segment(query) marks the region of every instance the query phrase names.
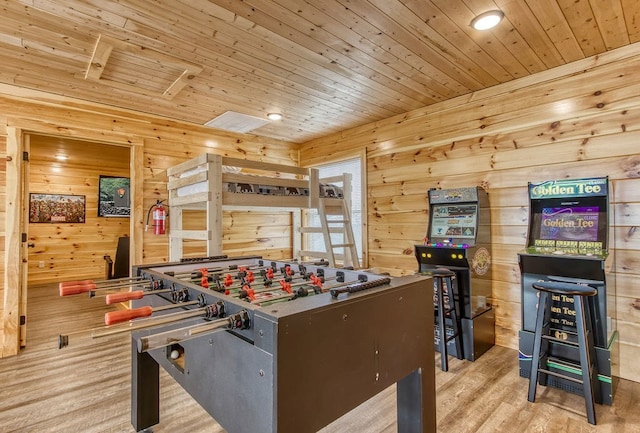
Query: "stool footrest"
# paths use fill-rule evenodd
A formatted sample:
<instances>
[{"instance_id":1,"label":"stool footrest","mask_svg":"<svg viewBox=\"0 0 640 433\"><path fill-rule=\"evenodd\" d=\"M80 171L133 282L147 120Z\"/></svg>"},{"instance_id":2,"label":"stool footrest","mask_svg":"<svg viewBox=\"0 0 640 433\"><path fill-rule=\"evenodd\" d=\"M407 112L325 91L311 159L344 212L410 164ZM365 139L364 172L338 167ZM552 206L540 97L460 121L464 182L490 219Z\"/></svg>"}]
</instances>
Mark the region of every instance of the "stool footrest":
<instances>
[{"instance_id":1,"label":"stool footrest","mask_svg":"<svg viewBox=\"0 0 640 433\"><path fill-rule=\"evenodd\" d=\"M542 373L561 378L580 384L581 384L585 383L581 380L568 376L565 374L546 369L540 367L539 369L538 367L538 372L542 372Z\"/></svg>"},{"instance_id":2,"label":"stool footrest","mask_svg":"<svg viewBox=\"0 0 640 433\"><path fill-rule=\"evenodd\" d=\"M551 341L568 345L575 347L579 347L579 343L571 341L564 339L559 338L549 335L543 335L540 337L546 340Z\"/></svg>"},{"instance_id":3,"label":"stool footrest","mask_svg":"<svg viewBox=\"0 0 640 433\"><path fill-rule=\"evenodd\" d=\"M549 332L552 333L558 332L573 336L577 338L578 334L577 332L572 330L560 329L549 326ZM585 335L588 335L592 331L589 329L586 330L587 334Z\"/></svg>"},{"instance_id":4,"label":"stool footrest","mask_svg":"<svg viewBox=\"0 0 640 433\"><path fill-rule=\"evenodd\" d=\"M546 358L548 363L552 363L564 368L568 369L572 369L576 372L573 374L579 375L581 370L581 365L579 361L576 362L550 356ZM590 370L593 369L594 364L594 360L592 358L590 367L588 366Z\"/></svg>"}]
</instances>

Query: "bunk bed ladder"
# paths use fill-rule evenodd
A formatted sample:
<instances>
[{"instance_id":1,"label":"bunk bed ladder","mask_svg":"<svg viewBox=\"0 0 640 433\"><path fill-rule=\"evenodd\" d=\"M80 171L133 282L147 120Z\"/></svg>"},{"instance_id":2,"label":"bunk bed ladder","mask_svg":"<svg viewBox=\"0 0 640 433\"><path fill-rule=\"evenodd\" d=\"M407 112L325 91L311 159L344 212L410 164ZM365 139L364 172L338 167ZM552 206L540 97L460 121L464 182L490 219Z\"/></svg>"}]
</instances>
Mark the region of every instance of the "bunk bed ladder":
<instances>
[{"instance_id":1,"label":"bunk bed ladder","mask_svg":"<svg viewBox=\"0 0 640 433\"><path fill-rule=\"evenodd\" d=\"M318 211L320 216L326 248L330 257L328 260L335 266L336 259L341 260L344 267L348 267L359 268L359 264L355 244L350 216L351 216L347 200L335 200L324 198L320 198ZM341 235L342 243L334 243L331 235L338 233Z\"/></svg>"},{"instance_id":2,"label":"bunk bed ladder","mask_svg":"<svg viewBox=\"0 0 640 433\"><path fill-rule=\"evenodd\" d=\"M308 233L322 233L326 251L312 251L306 250L300 251L302 257L306 257L321 258L327 260L330 266L337 267L337 262L341 262L342 266L357 269L360 267L356 249L354 236L351 221L348 200L339 200L332 198L328 198L320 197L318 203L318 211L321 227L300 227L301 234ZM335 243L334 238L339 238L339 243Z\"/></svg>"}]
</instances>

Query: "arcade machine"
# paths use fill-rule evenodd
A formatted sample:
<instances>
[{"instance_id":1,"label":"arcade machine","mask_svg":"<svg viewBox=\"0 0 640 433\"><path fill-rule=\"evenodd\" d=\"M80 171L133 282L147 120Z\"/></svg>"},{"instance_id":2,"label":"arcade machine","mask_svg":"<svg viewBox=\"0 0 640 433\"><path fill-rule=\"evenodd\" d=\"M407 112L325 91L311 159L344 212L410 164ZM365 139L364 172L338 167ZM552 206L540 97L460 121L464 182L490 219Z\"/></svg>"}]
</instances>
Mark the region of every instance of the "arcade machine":
<instances>
[{"instance_id":1,"label":"arcade machine","mask_svg":"<svg viewBox=\"0 0 640 433\"><path fill-rule=\"evenodd\" d=\"M529 378L536 318L537 292L531 285L538 281L556 281L583 284L595 287L599 293L590 301L601 392L602 396L596 396L596 400L611 405L613 396L612 370L612 350L617 335L614 324L615 315L614 286L608 285L605 277L608 254L609 185L607 177L601 178L555 180L535 184L529 183L530 214L527 247L518 257L521 274L522 308L522 329L519 333L519 360L520 376ZM568 340L575 338L572 333L575 329L575 311L571 299L553 298L551 322L556 335ZM570 364L579 360L576 348L550 341L549 358L546 368L567 373L576 372L576 378L580 376L580 367L575 368ZM581 394L581 385L562 378L548 375L546 385Z\"/></svg>"},{"instance_id":2,"label":"arcade machine","mask_svg":"<svg viewBox=\"0 0 640 433\"><path fill-rule=\"evenodd\" d=\"M462 354L458 353L454 339L447 342L447 352L456 357L473 361L495 344L495 316L489 301L491 297L490 215L488 196L485 190L479 187L468 187L442 190L434 189L428 190L429 208L429 223L425 245L415 245L415 253L419 266L418 273L424 273L436 268L447 268L455 273L453 293L456 314L460 321L460 326L462 337ZM435 336L435 345L437 351L441 331L436 324ZM454 333L453 326L446 325L446 335L450 336Z\"/></svg>"}]
</instances>

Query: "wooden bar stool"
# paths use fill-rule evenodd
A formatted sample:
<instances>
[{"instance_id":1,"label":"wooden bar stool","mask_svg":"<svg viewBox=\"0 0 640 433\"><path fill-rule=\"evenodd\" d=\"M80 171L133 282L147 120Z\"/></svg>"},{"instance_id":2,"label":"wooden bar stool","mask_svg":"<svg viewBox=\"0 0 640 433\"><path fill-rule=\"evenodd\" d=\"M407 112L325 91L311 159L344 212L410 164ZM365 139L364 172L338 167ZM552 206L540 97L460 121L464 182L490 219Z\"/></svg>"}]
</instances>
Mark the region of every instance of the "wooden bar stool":
<instances>
[{"instance_id":1,"label":"wooden bar stool","mask_svg":"<svg viewBox=\"0 0 640 433\"><path fill-rule=\"evenodd\" d=\"M535 402L537 382L545 386L548 375L568 380L582 385L586 406L587 417L589 423L595 425L596 421L594 403L596 399L600 402L600 392L591 318L588 297L596 296L597 290L591 286L562 282L545 281L533 283L532 287L539 291L540 295L537 312L532 361L529 383L528 401ZM575 321L577 342L559 338L551 333L551 319L553 295L564 299L571 296L575 313ZM549 341L557 342L577 348L579 355L579 365L571 361L551 358L549 354ZM567 365L581 368L581 380L567 374L547 369L547 363L548 359ZM565 334L574 334L565 330L557 330Z\"/></svg>"},{"instance_id":2,"label":"wooden bar stool","mask_svg":"<svg viewBox=\"0 0 640 433\"><path fill-rule=\"evenodd\" d=\"M438 345L441 356L441 367L442 371L448 371L448 353L447 346L449 341L455 340L456 353L457 359L463 359L462 348L462 335L460 329L461 328L456 310L453 289L453 280L456 274L449 269L441 268L436 268L429 272L432 276L434 280L434 288L436 292L436 298L434 304L436 315L436 323L439 327L440 332L440 336ZM447 335L447 324L453 331L451 335Z\"/></svg>"}]
</instances>

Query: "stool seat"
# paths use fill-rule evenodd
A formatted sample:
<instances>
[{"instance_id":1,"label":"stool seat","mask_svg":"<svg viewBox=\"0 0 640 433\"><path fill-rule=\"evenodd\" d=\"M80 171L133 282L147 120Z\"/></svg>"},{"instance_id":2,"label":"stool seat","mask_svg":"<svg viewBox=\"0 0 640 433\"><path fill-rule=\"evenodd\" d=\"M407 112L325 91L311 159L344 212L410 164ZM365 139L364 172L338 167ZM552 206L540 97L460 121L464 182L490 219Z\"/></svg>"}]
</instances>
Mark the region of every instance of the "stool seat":
<instances>
[{"instance_id":1,"label":"stool seat","mask_svg":"<svg viewBox=\"0 0 640 433\"><path fill-rule=\"evenodd\" d=\"M538 290L556 294L562 294L572 296L594 296L598 293L594 287L586 285L573 283L550 281L544 281L540 282L532 283L532 287Z\"/></svg>"},{"instance_id":2,"label":"stool seat","mask_svg":"<svg viewBox=\"0 0 640 433\"><path fill-rule=\"evenodd\" d=\"M434 268L436 269L431 269L423 272L420 274L425 275L430 275L436 277L452 277L456 274L454 272L448 269L444 268Z\"/></svg>"}]
</instances>

